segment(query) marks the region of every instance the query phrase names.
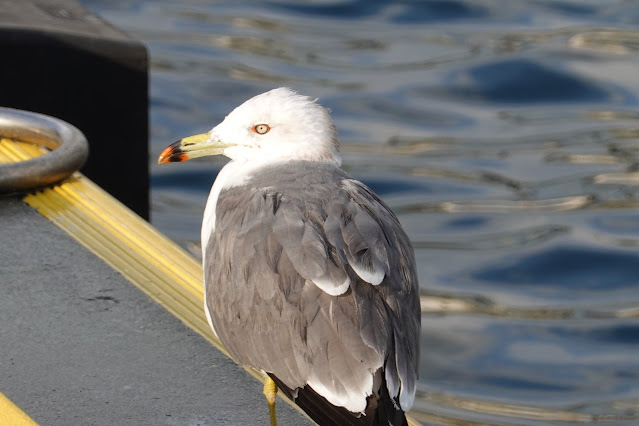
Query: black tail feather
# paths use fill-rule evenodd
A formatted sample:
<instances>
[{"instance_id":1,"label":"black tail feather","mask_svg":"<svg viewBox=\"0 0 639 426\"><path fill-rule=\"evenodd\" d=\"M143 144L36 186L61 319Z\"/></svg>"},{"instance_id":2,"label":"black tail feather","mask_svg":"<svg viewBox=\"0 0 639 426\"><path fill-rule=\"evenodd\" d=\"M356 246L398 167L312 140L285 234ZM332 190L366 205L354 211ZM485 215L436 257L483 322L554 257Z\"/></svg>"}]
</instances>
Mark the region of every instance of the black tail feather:
<instances>
[{"instance_id":1,"label":"black tail feather","mask_svg":"<svg viewBox=\"0 0 639 426\"><path fill-rule=\"evenodd\" d=\"M396 408L388 392L385 380L382 373L382 383L379 396L373 395L368 398L367 406L364 414L353 413L342 407L336 407L308 386L294 390L288 387L275 376L269 373L269 375L274 381L280 390L306 412L308 416L318 424L322 426L408 426L404 412L400 409Z\"/></svg>"}]
</instances>

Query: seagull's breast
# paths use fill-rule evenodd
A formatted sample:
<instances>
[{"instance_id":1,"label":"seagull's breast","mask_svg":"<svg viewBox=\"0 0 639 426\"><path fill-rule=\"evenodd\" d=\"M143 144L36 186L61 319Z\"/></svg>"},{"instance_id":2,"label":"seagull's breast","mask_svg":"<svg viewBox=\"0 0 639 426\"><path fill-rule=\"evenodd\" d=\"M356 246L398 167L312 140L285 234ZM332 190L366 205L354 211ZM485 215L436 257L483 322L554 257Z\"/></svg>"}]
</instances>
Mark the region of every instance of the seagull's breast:
<instances>
[{"instance_id":1,"label":"seagull's breast","mask_svg":"<svg viewBox=\"0 0 639 426\"><path fill-rule=\"evenodd\" d=\"M212 234L215 230L216 212L217 201L222 190L230 186L234 186L232 183L238 181L238 170L241 170L241 163L231 161L222 168L214 182L208 197L203 217L201 232L201 239L202 259L206 259L205 254L209 239Z\"/></svg>"}]
</instances>

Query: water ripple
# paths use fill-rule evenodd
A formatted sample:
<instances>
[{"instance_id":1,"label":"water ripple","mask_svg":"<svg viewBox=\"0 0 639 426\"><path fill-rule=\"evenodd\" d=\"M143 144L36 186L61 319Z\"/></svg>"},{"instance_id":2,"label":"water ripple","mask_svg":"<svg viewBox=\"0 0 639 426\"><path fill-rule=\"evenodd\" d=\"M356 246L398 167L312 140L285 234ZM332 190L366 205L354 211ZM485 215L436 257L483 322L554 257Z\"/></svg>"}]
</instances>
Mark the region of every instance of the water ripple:
<instances>
[{"instance_id":1,"label":"water ripple","mask_svg":"<svg viewBox=\"0 0 639 426\"><path fill-rule=\"evenodd\" d=\"M499 103L582 102L600 102L610 99L612 94L594 81L588 81L576 75L527 59L504 59L452 73L446 80L447 91L437 90L439 96Z\"/></svg>"}]
</instances>

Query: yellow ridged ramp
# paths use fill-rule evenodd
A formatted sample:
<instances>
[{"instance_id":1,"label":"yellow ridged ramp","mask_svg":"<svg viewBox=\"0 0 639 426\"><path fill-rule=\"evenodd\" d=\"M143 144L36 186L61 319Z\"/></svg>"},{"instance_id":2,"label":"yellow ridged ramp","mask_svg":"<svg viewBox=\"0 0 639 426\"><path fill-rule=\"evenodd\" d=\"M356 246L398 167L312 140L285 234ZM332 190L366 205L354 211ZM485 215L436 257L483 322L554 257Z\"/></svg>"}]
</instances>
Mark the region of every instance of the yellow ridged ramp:
<instances>
[{"instance_id":1,"label":"yellow ridged ramp","mask_svg":"<svg viewBox=\"0 0 639 426\"><path fill-rule=\"evenodd\" d=\"M225 354L229 355L208 325L203 308L202 266L192 256L87 178L77 172L60 184L25 196L24 201L33 207L85 247L123 275L133 284ZM23 161L43 154L43 149L38 146L2 139L0 143L0 163ZM246 370L263 383L263 374L251 369ZM409 420L410 424L419 424Z\"/></svg>"}]
</instances>

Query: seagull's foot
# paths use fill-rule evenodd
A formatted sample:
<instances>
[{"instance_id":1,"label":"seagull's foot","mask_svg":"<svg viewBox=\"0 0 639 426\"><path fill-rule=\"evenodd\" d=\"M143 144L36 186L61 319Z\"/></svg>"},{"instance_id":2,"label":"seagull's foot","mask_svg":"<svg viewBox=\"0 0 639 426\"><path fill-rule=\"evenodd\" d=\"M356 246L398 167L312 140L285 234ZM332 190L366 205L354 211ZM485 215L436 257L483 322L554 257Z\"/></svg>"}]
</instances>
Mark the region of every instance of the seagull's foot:
<instances>
[{"instance_id":1,"label":"seagull's foot","mask_svg":"<svg viewBox=\"0 0 639 426\"><path fill-rule=\"evenodd\" d=\"M278 389L274 381L267 375L265 378L263 393L267 400L269 411L270 422L271 426L277 426L276 414L275 409L275 405L276 397Z\"/></svg>"}]
</instances>

